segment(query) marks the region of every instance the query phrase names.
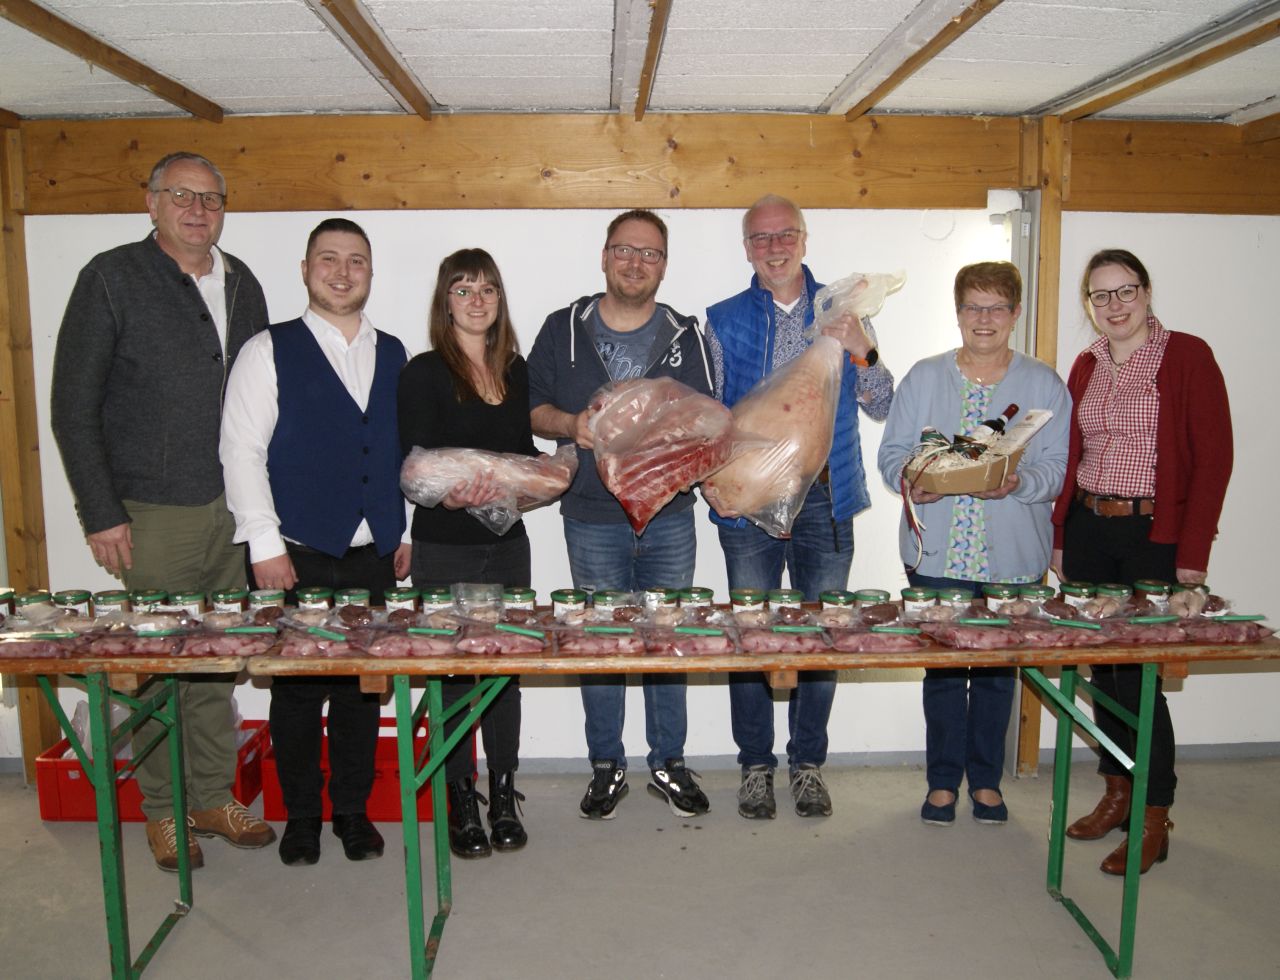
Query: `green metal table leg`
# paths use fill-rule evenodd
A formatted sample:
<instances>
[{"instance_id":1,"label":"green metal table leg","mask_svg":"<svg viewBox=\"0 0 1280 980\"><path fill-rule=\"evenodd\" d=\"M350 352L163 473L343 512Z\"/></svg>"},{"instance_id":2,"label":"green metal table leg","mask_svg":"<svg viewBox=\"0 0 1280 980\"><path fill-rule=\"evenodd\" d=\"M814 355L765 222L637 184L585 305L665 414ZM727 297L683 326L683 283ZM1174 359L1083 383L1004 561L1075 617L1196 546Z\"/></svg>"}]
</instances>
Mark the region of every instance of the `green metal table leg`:
<instances>
[{"instance_id":1,"label":"green metal table leg","mask_svg":"<svg viewBox=\"0 0 1280 980\"><path fill-rule=\"evenodd\" d=\"M111 734L110 697L105 674L90 674L85 679L88 697L90 742L92 753L88 774L95 791L98 835L111 973L116 980L134 977L131 961L121 834L114 766L114 748Z\"/></svg>"},{"instance_id":2,"label":"green metal table leg","mask_svg":"<svg viewBox=\"0 0 1280 980\"><path fill-rule=\"evenodd\" d=\"M1055 746L1047 882L1048 889L1055 898L1061 899L1066 820L1068 808L1073 728L1072 718L1068 712L1062 711L1058 715ZM1075 666L1062 668L1059 688L1063 698L1074 703L1078 675Z\"/></svg>"},{"instance_id":3,"label":"green metal table leg","mask_svg":"<svg viewBox=\"0 0 1280 980\"><path fill-rule=\"evenodd\" d=\"M397 732L397 751L399 764L402 826L404 845L410 962L412 980L422 980L429 975L431 965L427 960L423 920L421 850L416 798L415 759L413 744L414 721L409 675L394 675L393 683Z\"/></svg>"},{"instance_id":4,"label":"green metal table leg","mask_svg":"<svg viewBox=\"0 0 1280 980\"><path fill-rule=\"evenodd\" d=\"M1153 663L1142 664L1142 674L1135 754L1131 771L1133 779L1128 841L1117 967L1113 971L1117 978L1131 977L1136 934L1144 821L1148 793L1150 752L1157 683L1157 665Z\"/></svg>"}]
</instances>

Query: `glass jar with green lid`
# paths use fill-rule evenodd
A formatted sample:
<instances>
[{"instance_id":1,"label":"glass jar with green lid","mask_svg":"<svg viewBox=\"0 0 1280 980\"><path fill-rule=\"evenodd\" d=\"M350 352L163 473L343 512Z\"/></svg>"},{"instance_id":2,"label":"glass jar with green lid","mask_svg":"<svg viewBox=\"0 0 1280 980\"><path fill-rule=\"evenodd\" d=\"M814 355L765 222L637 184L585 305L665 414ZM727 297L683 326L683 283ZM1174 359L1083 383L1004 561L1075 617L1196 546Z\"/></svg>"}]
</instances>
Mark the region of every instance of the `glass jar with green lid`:
<instances>
[{"instance_id":1,"label":"glass jar with green lid","mask_svg":"<svg viewBox=\"0 0 1280 980\"><path fill-rule=\"evenodd\" d=\"M774 589L767 592L767 599L770 607L774 609L785 608L801 608L803 601L803 593L796 589Z\"/></svg>"},{"instance_id":2,"label":"glass jar with green lid","mask_svg":"<svg viewBox=\"0 0 1280 980\"><path fill-rule=\"evenodd\" d=\"M334 591L334 605L338 607L349 605L356 605L369 606L371 601L371 591L367 588L347 588Z\"/></svg>"},{"instance_id":3,"label":"glass jar with green lid","mask_svg":"<svg viewBox=\"0 0 1280 980\"><path fill-rule=\"evenodd\" d=\"M533 611L536 606L536 593L534 589L526 587L514 587L503 590L503 604L508 609L515 609L527 611Z\"/></svg>"},{"instance_id":4,"label":"glass jar with green lid","mask_svg":"<svg viewBox=\"0 0 1280 980\"><path fill-rule=\"evenodd\" d=\"M248 606L250 610L257 610L273 606L284 607L285 590L271 589L261 589L250 592L248 598Z\"/></svg>"},{"instance_id":5,"label":"glass jar with green lid","mask_svg":"<svg viewBox=\"0 0 1280 980\"><path fill-rule=\"evenodd\" d=\"M7 616L13 614L15 606L15 592L13 588L8 586L0 586L0 613Z\"/></svg>"},{"instance_id":6,"label":"glass jar with green lid","mask_svg":"<svg viewBox=\"0 0 1280 980\"><path fill-rule=\"evenodd\" d=\"M1063 600L1068 604L1078 609L1083 607L1095 594L1096 590L1094 584L1078 581L1065 581L1060 584L1060 593Z\"/></svg>"},{"instance_id":7,"label":"glass jar with green lid","mask_svg":"<svg viewBox=\"0 0 1280 980\"><path fill-rule=\"evenodd\" d=\"M171 593L169 601L172 606L178 607L193 617L199 617L205 612L205 601L206 597L204 591L188 590L179 590Z\"/></svg>"},{"instance_id":8,"label":"glass jar with green lid","mask_svg":"<svg viewBox=\"0 0 1280 980\"><path fill-rule=\"evenodd\" d=\"M968 608L974 600L974 593L962 587L943 587L938 590L938 604L956 611L957 613Z\"/></svg>"},{"instance_id":9,"label":"glass jar with green lid","mask_svg":"<svg viewBox=\"0 0 1280 980\"><path fill-rule=\"evenodd\" d=\"M101 590L92 596L92 606L95 616L100 616L126 612L130 610L129 597L126 590Z\"/></svg>"},{"instance_id":10,"label":"glass jar with green lid","mask_svg":"<svg viewBox=\"0 0 1280 980\"><path fill-rule=\"evenodd\" d=\"M730 590L730 600L731 608L734 613L752 611L762 611L765 607L767 596L765 590L748 588Z\"/></svg>"},{"instance_id":11,"label":"glass jar with green lid","mask_svg":"<svg viewBox=\"0 0 1280 980\"><path fill-rule=\"evenodd\" d=\"M1042 611L1044 602L1056 596L1056 590L1051 586L1043 584L1033 583L1022 585L1019 589L1019 596L1031 604L1037 613Z\"/></svg>"},{"instance_id":12,"label":"glass jar with green lid","mask_svg":"<svg viewBox=\"0 0 1280 980\"><path fill-rule=\"evenodd\" d=\"M672 608L677 606L679 602L678 590L661 587L644 589L644 597L645 607L650 611L661 608Z\"/></svg>"},{"instance_id":13,"label":"glass jar with green lid","mask_svg":"<svg viewBox=\"0 0 1280 980\"><path fill-rule=\"evenodd\" d=\"M618 590L597 590L593 596L593 604L597 609L611 611L627 604L629 597L628 593Z\"/></svg>"},{"instance_id":14,"label":"glass jar with green lid","mask_svg":"<svg viewBox=\"0 0 1280 980\"><path fill-rule=\"evenodd\" d=\"M51 597L53 604L71 613L86 617L90 616L91 600L91 593L87 590L73 589L54 592Z\"/></svg>"},{"instance_id":15,"label":"glass jar with green lid","mask_svg":"<svg viewBox=\"0 0 1280 980\"><path fill-rule=\"evenodd\" d=\"M1170 583L1161 580L1149 579L1135 581L1133 588L1135 597L1144 598L1151 603L1152 607L1158 615L1167 612L1169 608L1169 601L1172 591Z\"/></svg>"},{"instance_id":16,"label":"glass jar with green lid","mask_svg":"<svg viewBox=\"0 0 1280 980\"><path fill-rule=\"evenodd\" d=\"M678 601L680 606L697 607L704 607L712 605L714 598L714 591L708 587L694 587L678 590Z\"/></svg>"},{"instance_id":17,"label":"glass jar with green lid","mask_svg":"<svg viewBox=\"0 0 1280 980\"><path fill-rule=\"evenodd\" d=\"M149 589L139 589L129 591L129 598L132 609L136 612L153 612L157 606L165 604L169 598L167 590Z\"/></svg>"},{"instance_id":18,"label":"glass jar with green lid","mask_svg":"<svg viewBox=\"0 0 1280 980\"><path fill-rule=\"evenodd\" d=\"M855 606L855 594L848 590L830 590L821 592L819 598L823 609L836 608L849 608Z\"/></svg>"},{"instance_id":19,"label":"glass jar with green lid","mask_svg":"<svg viewBox=\"0 0 1280 980\"><path fill-rule=\"evenodd\" d=\"M982 590L988 608L992 611L998 613L1002 612L1006 606L1016 600L1019 594L1019 586L1005 583L983 583Z\"/></svg>"},{"instance_id":20,"label":"glass jar with green lid","mask_svg":"<svg viewBox=\"0 0 1280 980\"><path fill-rule=\"evenodd\" d=\"M247 609L249 593L246 589L225 589L213 591L211 595L213 611L221 613L236 612L243 612Z\"/></svg>"},{"instance_id":21,"label":"glass jar with green lid","mask_svg":"<svg viewBox=\"0 0 1280 980\"><path fill-rule=\"evenodd\" d=\"M855 604L860 607L882 604L890 601L890 594L887 590L877 589L859 589L854 592Z\"/></svg>"},{"instance_id":22,"label":"glass jar with green lid","mask_svg":"<svg viewBox=\"0 0 1280 980\"><path fill-rule=\"evenodd\" d=\"M1099 583L1096 587L1096 596L1100 598L1104 597L1117 599L1123 601L1128 599L1133 595L1133 590L1130 586L1120 583Z\"/></svg>"},{"instance_id":23,"label":"glass jar with green lid","mask_svg":"<svg viewBox=\"0 0 1280 980\"><path fill-rule=\"evenodd\" d=\"M559 589L551 592L550 596L552 604L553 615L558 619L562 619L567 615L584 612L587 598L585 591L577 589Z\"/></svg>"},{"instance_id":24,"label":"glass jar with green lid","mask_svg":"<svg viewBox=\"0 0 1280 980\"><path fill-rule=\"evenodd\" d=\"M52 595L46 590L32 590L15 594L15 611L20 613L24 608L37 605L52 605Z\"/></svg>"},{"instance_id":25,"label":"glass jar with green lid","mask_svg":"<svg viewBox=\"0 0 1280 980\"><path fill-rule=\"evenodd\" d=\"M321 586L304 586L296 589L297 604L299 609L324 610L331 608L333 604L333 598L334 592L332 588Z\"/></svg>"},{"instance_id":26,"label":"glass jar with green lid","mask_svg":"<svg viewBox=\"0 0 1280 980\"><path fill-rule=\"evenodd\" d=\"M908 619L919 619L927 609L934 607L937 603L937 591L931 588L907 587L901 590L904 617Z\"/></svg>"},{"instance_id":27,"label":"glass jar with green lid","mask_svg":"<svg viewBox=\"0 0 1280 980\"><path fill-rule=\"evenodd\" d=\"M423 587L420 596L423 613L431 613L450 609L453 605L453 597L451 589L447 586Z\"/></svg>"},{"instance_id":28,"label":"glass jar with green lid","mask_svg":"<svg viewBox=\"0 0 1280 980\"><path fill-rule=\"evenodd\" d=\"M405 610L414 612L418 609L420 593L418 589L410 587L398 587L385 590L384 595L384 603L386 611Z\"/></svg>"}]
</instances>

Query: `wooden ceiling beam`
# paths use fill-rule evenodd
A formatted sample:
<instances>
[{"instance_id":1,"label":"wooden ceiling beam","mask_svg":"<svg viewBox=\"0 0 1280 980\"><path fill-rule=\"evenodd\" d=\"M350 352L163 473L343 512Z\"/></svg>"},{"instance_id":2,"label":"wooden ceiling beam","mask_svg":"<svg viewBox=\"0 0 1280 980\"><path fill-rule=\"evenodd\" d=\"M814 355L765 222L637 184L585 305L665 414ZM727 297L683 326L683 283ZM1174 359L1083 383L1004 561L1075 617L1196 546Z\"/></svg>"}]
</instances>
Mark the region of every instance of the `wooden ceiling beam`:
<instances>
[{"instance_id":1,"label":"wooden ceiling beam","mask_svg":"<svg viewBox=\"0 0 1280 980\"><path fill-rule=\"evenodd\" d=\"M1212 47L1196 52L1130 84L1061 112L1062 121L1068 122L1084 118L1114 106L1224 60L1242 52L1280 37L1280 18L1276 18L1260 26Z\"/></svg>"},{"instance_id":2,"label":"wooden ceiling beam","mask_svg":"<svg viewBox=\"0 0 1280 980\"><path fill-rule=\"evenodd\" d=\"M1246 123L1240 127L1241 141L1247 144L1261 143L1280 138L1280 112Z\"/></svg>"},{"instance_id":3,"label":"wooden ceiling beam","mask_svg":"<svg viewBox=\"0 0 1280 980\"><path fill-rule=\"evenodd\" d=\"M431 120L434 100L399 54L391 45L373 17L359 0L305 0L326 26L378 82L407 110L415 113L425 120Z\"/></svg>"},{"instance_id":4,"label":"wooden ceiling beam","mask_svg":"<svg viewBox=\"0 0 1280 980\"><path fill-rule=\"evenodd\" d=\"M636 121L642 120L648 107L659 61L661 56L671 9L672 0L652 0L651 7L652 12L647 45L640 77L634 115Z\"/></svg>"},{"instance_id":5,"label":"wooden ceiling beam","mask_svg":"<svg viewBox=\"0 0 1280 980\"><path fill-rule=\"evenodd\" d=\"M977 0L949 22L942 30L906 59L880 84L845 114L846 121L854 121L866 113L897 88L923 66L970 29L1000 4L1003 0Z\"/></svg>"},{"instance_id":6,"label":"wooden ceiling beam","mask_svg":"<svg viewBox=\"0 0 1280 980\"><path fill-rule=\"evenodd\" d=\"M0 128L19 128L21 123L21 117L17 114L9 110L0 108Z\"/></svg>"},{"instance_id":7,"label":"wooden ceiling beam","mask_svg":"<svg viewBox=\"0 0 1280 980\"><path fill-rule=\"evenodd\" d=\"M223 120L224 110L215 103L193 92L178 82L160 73L29 0L0 0L0 17L57 46L71 54L103 69L129 83L147 90L158 97L199 118L217 123Z\"/></svg>"}]
</instances>

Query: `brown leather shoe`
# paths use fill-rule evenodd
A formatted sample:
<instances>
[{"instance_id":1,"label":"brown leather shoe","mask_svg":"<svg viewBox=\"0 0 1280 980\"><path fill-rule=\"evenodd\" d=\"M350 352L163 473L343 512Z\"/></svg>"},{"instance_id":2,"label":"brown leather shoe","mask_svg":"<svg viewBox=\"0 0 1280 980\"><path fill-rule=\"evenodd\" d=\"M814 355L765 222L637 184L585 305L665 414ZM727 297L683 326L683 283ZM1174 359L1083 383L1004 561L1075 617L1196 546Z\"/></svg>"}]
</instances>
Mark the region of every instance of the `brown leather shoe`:
<instances>
[{"instance_id":1,"label":"brown leather shoe","mask_svg":"<svg viewBox=\"0 0 1280 980\"><path fill-rule=\"evenodd\" d=\"M1167 859L1169 844L1169 832L1174 826L1168 818L1168 807L1149 807L1145 810L1141 848L1140 873L1144 874L1158 861L1162 862ZM1100 866L1101 870L1107 874L1120 876L1124 875L1127 856L1127 846L1131 836L1127 839L1105 859Z\"/></svg>"},{"instance_id":2,"label":"brown leather shoe","mask_svg":"<svg viewBox=\"0 0 1280 980\"><path fill-rule=\"evenodd\" d=\"M238 802L233 799L219 808L192 811L190 815L195 835L202 837L219 837L236 847L250 849L265 847L276 839L275 831L265 822L251 813Z\"/></svg>"},{"instance_id":3,"label":"brown leather shoe","mask_svg":"<svg viewBox=\"0 0 1280 980\"><path fill-rule=\"evenodd\" d=\"M1071 824L1066 830L1066 836L1079 840L1094 840L1103 838L1113 829L1121 825L1128 819L1131 802L1131 783L1124 776L1104 775L1105 785L1104 794L1092 812Z\"/></svg>"},{"instance_id":4,"label":"brown leather shoe","mask_svg":"<svg viewBox=\"0 0 1280 980\"><path fill-rule=\"evenodd\" d=\"M176 823L173 817L168 817L158 820L147 820L145 827L147 840L158 868L168 872L178 872L178 861ZM192 818L188 815L188 853L191 869L203 868L203 854L195 838L192 825Z\"/></svg>"}]
</instances>

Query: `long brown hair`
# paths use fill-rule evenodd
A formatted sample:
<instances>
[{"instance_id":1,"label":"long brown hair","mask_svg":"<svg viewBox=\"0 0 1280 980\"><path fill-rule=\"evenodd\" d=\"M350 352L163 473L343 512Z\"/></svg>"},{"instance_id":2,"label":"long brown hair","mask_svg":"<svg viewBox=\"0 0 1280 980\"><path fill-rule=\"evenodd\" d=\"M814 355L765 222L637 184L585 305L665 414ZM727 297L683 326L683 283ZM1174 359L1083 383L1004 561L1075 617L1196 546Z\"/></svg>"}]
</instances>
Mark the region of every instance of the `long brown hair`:
<instances>
[{"instance_id":1,"label":"long brown hair","mask_svg":"<svg viewBox=\"0 0 1280 980\"><path fill-rule=\"evenodd\" d=\"M441 261L429 314L429 340L432 348L438 351L453 376L456 397L459 402L481 397L475 385L469 360L457 340L450 313L448 291L463 279L482 280L499 288L496 318L486 333L485 364L492 378L498 399L505 399L507 369L519 352L519 343L510 317L506 292L497 264L487 251L476 247L456 251Z\"/></svg>"}]
</instances>

